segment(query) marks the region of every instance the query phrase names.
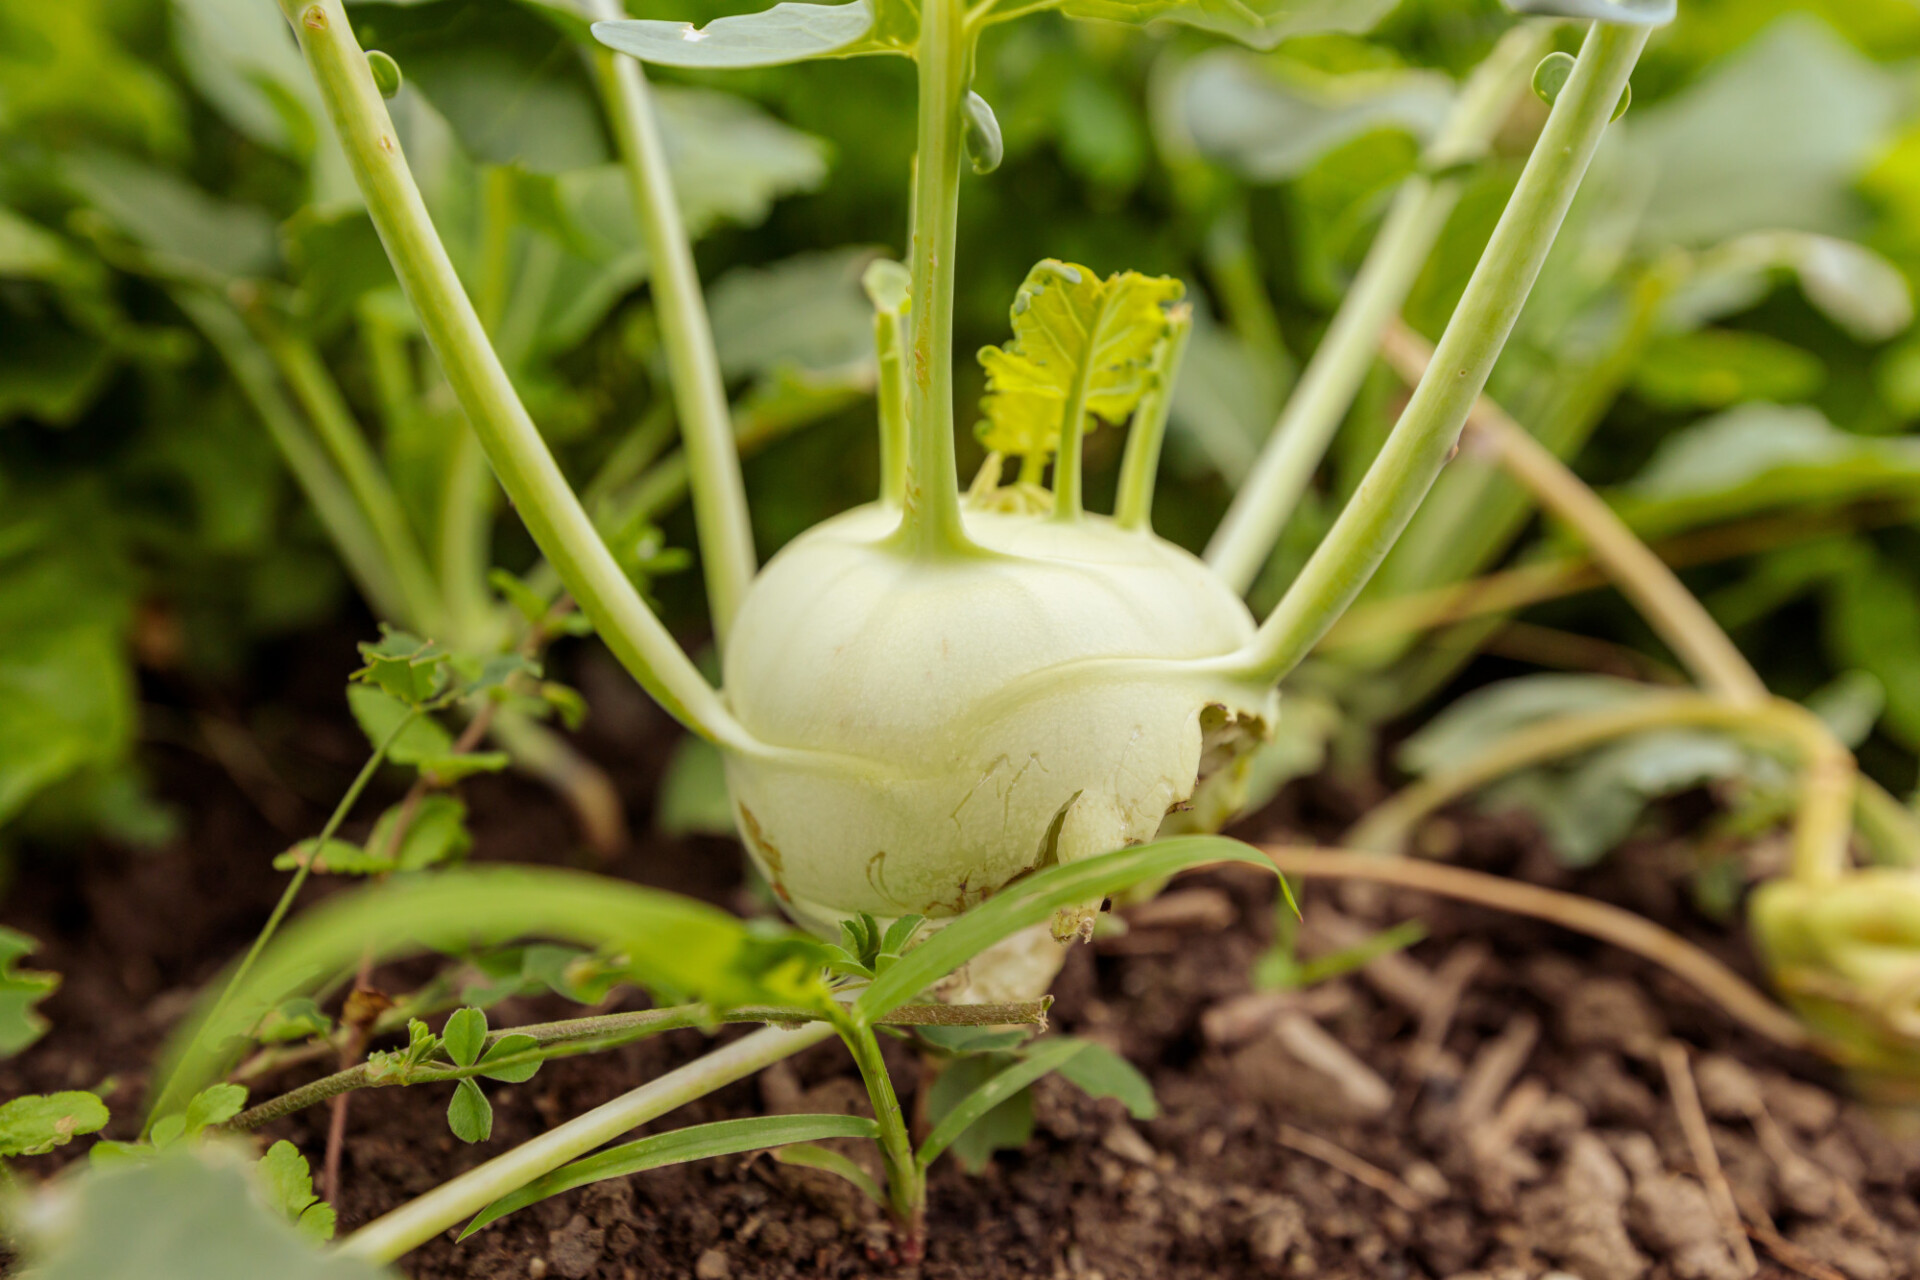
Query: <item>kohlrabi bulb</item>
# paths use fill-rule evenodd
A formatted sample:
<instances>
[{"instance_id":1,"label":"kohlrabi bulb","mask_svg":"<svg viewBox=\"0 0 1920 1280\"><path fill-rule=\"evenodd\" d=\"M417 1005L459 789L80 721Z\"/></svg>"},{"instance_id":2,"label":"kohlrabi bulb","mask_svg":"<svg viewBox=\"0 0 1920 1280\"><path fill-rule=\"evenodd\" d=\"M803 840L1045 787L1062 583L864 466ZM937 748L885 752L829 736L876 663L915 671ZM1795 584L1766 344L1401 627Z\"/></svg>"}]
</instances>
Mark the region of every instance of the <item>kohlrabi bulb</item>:
<instances>
[{"instance_id":1,"label":"kohlrabi bulb","mask_svg":"<svg viewBox=\"0 0 1920 1280\"><path fill-rule=\"evenodd\" d=\"M853 915L953 917L1028 871L1151 839L1208 774L1265 733L1276 712L1275 694L1198 670L1195 662L1239 650L1255 633L1249 610L1197 558L1149 533L1089 515L1067 522L1040 515L968 510L964 524L974 550L925 559L896 546L900 511L879 504L850 512L800 536L768 564L745 599L724 653L724 686L736 717L763 749L728 753L727 777L738 823L754 860L794 917L822 931Z\"/></svg>"}]
</instances>

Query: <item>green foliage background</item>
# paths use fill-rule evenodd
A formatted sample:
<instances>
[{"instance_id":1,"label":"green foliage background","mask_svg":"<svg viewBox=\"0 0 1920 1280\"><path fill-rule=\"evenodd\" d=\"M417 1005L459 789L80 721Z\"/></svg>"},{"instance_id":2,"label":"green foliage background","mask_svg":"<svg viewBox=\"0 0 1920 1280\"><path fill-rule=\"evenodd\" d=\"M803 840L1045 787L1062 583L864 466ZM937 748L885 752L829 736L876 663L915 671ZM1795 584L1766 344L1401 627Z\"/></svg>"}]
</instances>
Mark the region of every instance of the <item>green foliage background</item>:
<instances>
[{"instance_id":1,"label":"green foliage background","mask_svg":"<svg viewBox=\"0 0 1920 1280\"><path fill-rule=\"evenodd\" d=\"M268 659L272 638L361 612L337 557L233 375L179 299L189 293L267 312L323 357L358 414L378 418L378 385L357 332L371 314L405 325L384 259L316 119L311 86L267 0L65 0L0 9L0 841L99 829L150 840L168 829L137 775L143 670L227 681ZM1903 795L1913 789L1920 742L1920 353L1906 292L1920 277L1920 5L1911 0L1686 0L1637 72L1633 108L1603 156L1491 390L1653 538L1784 516L1788 533L1688 574L1778 692L1804 698L1851 671L1868 672L1866 766ZM1004 127L1006 162L963 191L958 329L962 351L1005 339L1008 300L1041 257L1183 278L1200 311L1156 521L1176 541L1203 544L1446 103L1449 87L1514 19L1493 0L1403 0L1372 35L1295 38L1266 54L1224 47L1208 34L1037 18L988 35L975 82ZM913 127L911 66L871 58L712 75L661 73L668 129L728 372L745 395L798 398L818 421L748 463L762 553L873 490L872 404L859 396L871 333L856 281L863 251L901 254ZM366 42L395 56L407 79L395 110L462 269L479 273L488 189L511 201L517 226L499 333L524 395L577 478L587 476L665 394L645 272L564 5L541 0L397 0L352 6ZM1467 462L1454 469L1371 595L1378 600L1568 548ZM1362 723L1433 708L1461 667L1445 648L1385 635L1330 657L1305 678ZM1435 334L1463 285L1531 138L1530 101L1472 183L1406 313ZM1295 517L1258 593L1269 602L1326 526L1391 420L1399 388L1380 370L1354 410L1313 500ZM430 415L380 437L381 457L415 531L429 537L451 433ZM1531 611L1530 621L1660 652L1642 625L1612 596L1591 593ZM1089 439L1090 499L1110 495L1119 433ZM656 586L673 617L696 627L702 615L692 574ZM700 22L742 6L660 0L644 15ZM524 571L533 549L502 515L496 558ZM963 422L983 387L969 360L961 364ZM692 544L684 513L666 521L668 543Z\"/></svg>"}]
</instances>

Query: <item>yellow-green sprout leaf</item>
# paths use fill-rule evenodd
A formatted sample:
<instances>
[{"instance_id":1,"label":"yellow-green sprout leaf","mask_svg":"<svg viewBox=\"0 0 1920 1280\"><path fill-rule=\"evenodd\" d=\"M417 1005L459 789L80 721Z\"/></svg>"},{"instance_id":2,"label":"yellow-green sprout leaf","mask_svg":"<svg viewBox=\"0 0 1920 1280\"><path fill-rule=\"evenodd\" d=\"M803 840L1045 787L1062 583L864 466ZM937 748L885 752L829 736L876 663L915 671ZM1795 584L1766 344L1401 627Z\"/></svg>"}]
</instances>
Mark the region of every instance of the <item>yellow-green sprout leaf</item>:
<instances>
[{"instance_id":1,"label":"yellow-green sprout leaf","mask_svg":"<svg viewBox=\"0 0 1920 1280\"><path fill-rule=\"evenodd\" d=\"M988 377L989 391L981 403L986 416L977 433L988 450L1010 455L1047 455L1058 449L1067 405L1080 388L1086 412L1095 419L1117 424L1131 413L1151 383L1147 373L1156 347L1168 330L1168 307L1182 297L1185 288L1178 279L1125 272L1103 279L1085 267L1049 259L1035 266L1017 293L1011 312L1014 340L1003 347L985 347L979 357Z\"/></svg>"}]
</instances>

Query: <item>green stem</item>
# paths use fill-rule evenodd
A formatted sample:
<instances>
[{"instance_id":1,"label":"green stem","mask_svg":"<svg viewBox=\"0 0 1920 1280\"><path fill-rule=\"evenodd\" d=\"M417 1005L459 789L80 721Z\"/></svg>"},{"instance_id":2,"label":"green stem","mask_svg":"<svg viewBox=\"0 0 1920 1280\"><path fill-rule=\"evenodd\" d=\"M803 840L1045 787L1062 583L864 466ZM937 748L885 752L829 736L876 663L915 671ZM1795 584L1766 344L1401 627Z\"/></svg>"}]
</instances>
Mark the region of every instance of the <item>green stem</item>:
<instances>
[{"instance_id":1,"label":"green stem","mask_svg":"<svg viewBox=\"0 0 1920 1280\"><path fill-rule=\"evenodd\" d=\"M862 1021L847 1019L839 1029L864 1080L880 1131L879 1144L886 1171L890 1206L898 1224L904 1229L910 1253L916 1253L924 1227L925 1201L925 1177L915 1157L907 1122L873 1030Z\"/></svg>"},{"instance_id":2,"label":"green stem","mask_svg":"<svg viewBox=\"0 0 1920 1280\"><path fill-rule=\"evenodd\" d=\"M1084 452L1083 445L1089 395L1095 370L1096 337L1103 331L1106 319L1104 303L1088 328L1089 350L1076 371L1063 409L1054 472L1054 495L1052 517L1057 521L1074 522L1081 518L1084 506L1083 489Z\"/></svg>"},{"instance_id":3,"label":"green stem","mask_svg":"<svg viewBox=\"0 0 1920 1280\"><path fill-rule=\"evenodd\" d=\"M879 464L881 501L890 508L903 507L908 482L910 423L906 369L906 349L908 344L902 316L877 310L874 318L876 351L878 359L877 409L880 432Z\"/></svg>"},{"instance_id":4,"label":"green stem","mask_svg":"<svg viewBox=\"0 0 1920 1280\"><path fill-rule=\"evenodd\" d=\"M1115 519L1122 528L1149 530L1157 472L1176 385L1192 328L1192 306L1182 305L1169 312L1169 333L1152 389L1142 398L1130 425L1119 477Z\"/></svg>"},{"instance_id":5,"label":"green stem","mask_svg":"<svg viewBox=\"0 0 1920 1280\"><path fill-rule=\"evenodd\" d=\"M962 0L925 0L921 10L918 68L918 147L915 166L910 262L908 418L910 472L903 510L899 544L916 554L936 556L972 547L962 524L955 452L952 377L954 267L962 159L963 106L973 35L966 25Z\"/></svg>"},{"instance_id":6,"label":"green stem","mask_svg":"<svg viewBox=\"0 0 1920 1280\"><path fill-rule=\"evenodd\" d=\"M1505 468L1544 509L1575 530L1599 564L1704 688L1734 702L1750 706L1765 703L1770 695L1763 681L1712 617L1669 568L1571 469L1491 400L1482 395L1471 411L1468 424L1476 441L1485 440ZM1383 339L1382 350L1401 378L1416 384L1430 365L1431 352L1417 335L1403 325L1391 325Z\"/></svg>"},{"instance_id":7,"label":"green stem","mask_svg":"<svg viewBox=\"0 0 1920 1280\"><path fill-rule=\"evenodd\" d=\"M446 625L444 605L417 538L386 475L330 373L311 344L259 316L264 343L333 458L382 547L406 603L406 613L397 620L433 635Z\"/></svg>"},{"instance_id":8,"label":"green stem","mask_svg":"<svg viewBox=\"0 0 1920 1280\"><path fill-rule=\"evenodd\" d=\"M490 1048L509 1036L526 1036L536 1041L536 1048L463 1067L432 1065L414 1069L406 1078L376 1077L364 1062L322 1078L242 1112L223 1127L239 1131L253 1131L272 1121L358 1089L440 1083L487 1075L503 1068L616 1048L642 1038L675 1029L749 1023L792 1025L815 1021L824 1015L813 1009L748 1005L719 1012L707 1005L688 1005L501 1028L489 1034L483 1047ZM1001 1004L904 1006L882 1020L886 1025L1000 1026L1045 1024L1049 1000Z\"/></svg>"},{"instance_id":9,"label":"green stem","mask_svg":"<svg viewBox=\"0 0 1920 1280\"><path fill-rule=\"evenodd\" d=\"M503 486L534 538L611 650L661 706L695 733L738 750L757 746L644 602L598 536L533 424L491 346L438 236L401 151L398 137L340 0L279 0L290 19L378 231L458 400L483 444Z\"/></svg>"},{"instance_id":10,"label":"green stem","mask_svg":"<svg viewBox=\"0 0 1920 1280\"><path fill-rule=\"evenodd\" d=\"M358 309L358 327L370 370L372 382L384 429L390 441L410 430L415 418L418 393L406 334L386 317L370 297Z\"/></svg>"},{"instance_id":11,"label":"green stem","mask_svg":"<svg viewBox=\"0 0 1920 1280\"><path fill-rule=\"evenodd\" d=\"M368 605L379 615L398 619L406 615L406 601L374 531L342 478L285 396L270 359L235 311L212 296L182 287L174 291L175 302L202 332L227 366L241 392L260 419Z\"/></svg>"},{"instance_id":12,"label":"green stem","mask_svg":"<svg viewBox=\"0 0 1920 1280\"><path fill-rule=\"evenodd\" d=\"M192 1059L203 1028L216 1024L235 990L241 986L283 921L310 873L314 859L310 857L301 860L269 917L206 1017L200 1020L194 1037L175 1059L176 1065ZM313 844L319 849L332 839L385 759L392 746L420 713L418 707L408 710L375 749L340 800ZM170 1111L172 1104L184 1105L185 1098L176 1098L178 1075L176 1071L158 1095L147 1117L147 1127Z\"/></svg>"},{"instance_id":13,"label":"green stem","mask_svg":"<svg viewBox=\"0 0 1920 1280\"><path fill-rule=\"evenodd\" d=\"M1275 683L1307 655L1364 586L1400 534L1454 450L1462 428L1528 296L1649 34L1647 28L1595 23L1527 165L1436 351L1434 362L1350 502L1250 646L1214 664L1223 673Z\"/></svg>"},{"instance_id":14,"label":"green stem","mask_svg":"<svg viewBox=\"0 0 1920 1280\"><path fill-rule=\"evenodd\" d=\"M717 353L687 233L674 194L666 147L660 132L644 71L638 61L599 47L594 55L615 138L632 187L636 212L650 259L651 283L692 476L694 514L716 636L723 644L757 569L745 492ZM618 20L627 17L618 0L588 0L587 9L598 20Z\"/></svg>"},{"instance_id":15,"label":"green stem","mask_svg":"<svg viewBox=\"0 0 1920 1280\"><path fill-rule=\"evenodd\" d=\"M1404 302L1464 190L1464 177L1446 172L1485 150L1547 46L1547 27L1528 23L1510 32L1472 75L1447 123L1423 157L1422 172L1403 185L1358 274L1207 549L1205 559L1237 593L1249 590L1307 487L1373 363L1380 333Z\"/></svg>"},{"instance_id":16,"label":"green stem","mask_svg":"<svg viewBox=\"0 0 1920 1280\"><path fill-rule=\"evenodd\" d=\"M380 1262L391 1261L483 1209L497 1199L642 1124L830 1038L835 1029L824 1021L793 1029L769 1028L754 1032L573 1119L457 1177L359 1229L340 1245L341 1254Z\"/></svg>"}]
</instances>

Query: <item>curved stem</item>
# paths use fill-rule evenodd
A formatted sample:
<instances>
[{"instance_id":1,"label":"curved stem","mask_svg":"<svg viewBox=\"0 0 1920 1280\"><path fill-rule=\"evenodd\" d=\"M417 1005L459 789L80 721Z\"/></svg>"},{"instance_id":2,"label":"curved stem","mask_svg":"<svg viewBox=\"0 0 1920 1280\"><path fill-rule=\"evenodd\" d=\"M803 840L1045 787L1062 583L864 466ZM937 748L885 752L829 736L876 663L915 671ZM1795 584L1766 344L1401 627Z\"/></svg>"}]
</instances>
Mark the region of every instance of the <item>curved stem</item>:
<instances>
[{"instance_id":1,"label":"curved stem","mask_svg":"<svg viewBox=\"0 0 1920 1280\"><path fill-rule=\"evenodd\" d=\"M301 47L390 258L467 418L481 439L499 479L536 541L616 657L668 713L702 737L745 750L756 745L657 619L597 535L530 418L487 339L434 227L402 154L398 138L340 0L279 0L299 36Z\"/></svg>"},{"instance_id":2,"label":"curved stem","mask_svg":"<svg viewBox=\"0 0 1920 1280\"><path fill-rule=\"evenodd\" d=\"M952 376L954 271L962 158L963 101L974 33L966 27L963 0L924 0L918 51L918 146L915 164L910 262L908 385L909 474L900 533L902 547L919 555L937 555L972 547L962 524L955 453Z\"/></svg>"},{"instance_id":3,"label":"curved stem","mask_svg":"<svg viewBox=\"0 0 1920 1280\"><path fill-rule=\"evenodd\" d=\"M1801 767L1801 802L1795 819L1794 870L1795 878L1824 879L1839 875L1846 865L1856 770L1852 756L1813 714L1794 703L1773 699L1751 706L1692 692L1650 694L1633 705L1559 716L1519 729L1466 762L1408 786L1376 808L1348 833L1347 842L1355 848L1384 853L1397 852L1417 822L1443 805L1518 770L1566 757L1633 734L1685 725L1726 728L1784 745L1798 757Z\"/></svg>"},{"instance_id":4,"label":"curved stem","mask_svg":"<svg viewBox=\"0 0 1920 1280\"><path fill-rule=\"evenodd\" d=\"M522 1186L632 1129L832 1037L833 1025L823 1021L792 1029L768 1028L752 1033L587 1112L459 1176L357 1230L340 1245L341 1254L383 1262L393 1260Z\"/></svg>"},{"instance_id":5,"label":"curved stem","mask_svg":"<svg viewBox=\"0 0 1920 1280\"><path fill-rule=\"evenodd\" d=\"M526 1036L536 1041L536 1048L464 1067L433 1065L414 1069L406 1079L373 1076L364 1062L324 1077L244 1111L221 1127L251 1132L272 1121L340 1095L358 1089L438 1083L489 1075L499 1069L614 1048L664 1031L721 1024L766 1023L785 1025L815 1021L823 1015L811 1009L750 1006L718 1012L706 1005L688 1005L501 1028L488 1034L484 1047L490 1048L509 1036ZM1048 1000L986 1005L908 1005L883 1020L887 1025L954 1025L977 1026L1045 1025Z\"/></svg>"},{"instance_id":6,"label":"curved stem","mask_svg":"<svg viewBox=\"0 0 1920 1280\"><path fill-rule=\"evenodd\" d=\"M880 1130L878 1143L886 1170L890 1208L905 1234L907 1254L917 1257L924 1228L925 1198L924 1171L916 1161L906 1119L873 1030L865 1022L848 1017L839 1028L861 1074Z\"/></svg>"},{"instance_id":7,"label":"curved stem","mask_svg":"<svg viewBox=\"0 0 1920 1280\"><path fill-rule=\"evenodd\" d=\"M621 159L626 169L650 263L650 279L692 479L694 515L716 638L723 644L758 566L724 383L693 254L674 190L666 151L643 68L637 60L597 46L594 57ZM587 9L598 20L620 20L627 16L618 0L588 0Z\"/></svg>"},{"instance_id":8,"label":"curved stem","mask_svg":"<svg viewBox=\"0 0 1920 1280\"><path fill-rule=\"evenodd\" d=\"M1400 309L1465 189L1464 176L1446 173L1485 149L1548 46L1549 25L1530 23L1511 30L1472 74L1443 130L1429 146L1419 175L1406 180L1359 272L1206 550L1205 559L1236 592L1245 593L1259 574L1372 365L1379 332Z\"/></svg>"},{"instance_id":9,"label":"curved stem","mask_svg":"<svg viewBox=\"0 0 1920 1280\"><path fill-rule=\"evenodd\" d=\"M1467 421L1475 442L1485 441L1505 468L1550 512L1575 530L1604 570L1705 688L1733 702L1751 706L1764 703L1770 696L1765 684L1719 625L1667 566L1591 488L1499 406L1483 395L1476 401ZM1432 349L1406 325L1395 322L1382 337L1382 353L1403 379L1417 384L1430 365Z\"/></svg>"},{"instance_id":10,"label":"curved stem","mask_svg":"<svg viewBox=\"0 0 1920 1280\"><path fill-rule=\"evenodd\" d=\"M1595 23L1442 339L1433 365L1339 519L1248 647L1211 666L1226 674L1272 682L1288 673L1308 654L1378 568L1453 451L1461 429L1523 307L1649 34L1647 28Z\"/></svg>"},{"instance_id":11,"label":"curved stem","mask_svg":"<svg viewBox=\"0 0 1920 1280\"><path fill-rule=\"evenodd\" d=\"M1149 529L1151 524L1151 511L1159 462L1176 385L1192 329L1192 306L1183 304L1169 312L1169 332L1153 388L1142 398L1130 426L1119 476L1115 520L1124 529Z\"/></svg>"},{"instance_id":12,"label":"curved stem","mask_svg":"<svg viewBox=\"0 0 1920 1280\"><path fill-rule=\"evenodd\" d=\"M1629 912L1589 898L1443 864L1337 849L1261 846L1280 871L1289 877L1363 880L1446 897L1546 921L1609 943L1656 963L1702 992L1748 1029L1782 1046L1797 1049L1816 1047L1801 1022L1717 959L1675 934Z\"/></svg>"}]
</instances>

